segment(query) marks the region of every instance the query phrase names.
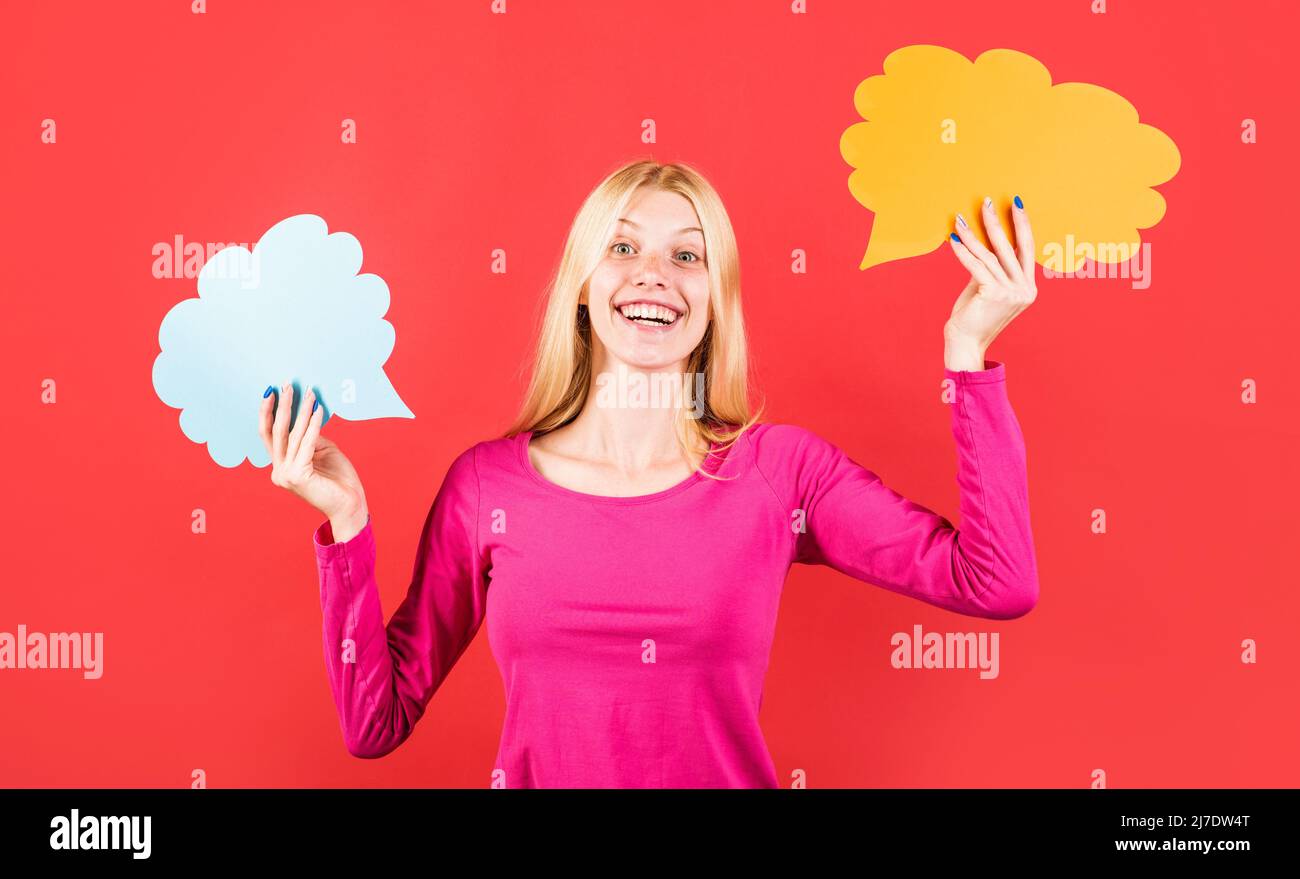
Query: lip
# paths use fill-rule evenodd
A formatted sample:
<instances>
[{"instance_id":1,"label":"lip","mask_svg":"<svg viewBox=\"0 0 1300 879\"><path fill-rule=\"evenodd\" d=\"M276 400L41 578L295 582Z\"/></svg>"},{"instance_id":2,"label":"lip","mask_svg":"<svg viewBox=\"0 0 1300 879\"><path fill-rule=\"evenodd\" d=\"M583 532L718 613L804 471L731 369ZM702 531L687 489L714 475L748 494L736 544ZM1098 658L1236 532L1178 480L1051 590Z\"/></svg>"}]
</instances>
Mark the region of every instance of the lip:
<instances>
[{"instance_id":1,"label":"lip","mask_svg":"<svg viewBox=\"0 0 1300 879\"><path fill-rule=\"evenodd\" d=\"M662 336L674 331L685 321L685 314L675 307L666 303L643 299L636 299L621 303L612 307L617 319L627 326L634 330L649 334ZM670 326L653 326L636 323L622 315L621 307L636 303L659 305L677 311L678 317Z\"/></svg>"}]
</instances>

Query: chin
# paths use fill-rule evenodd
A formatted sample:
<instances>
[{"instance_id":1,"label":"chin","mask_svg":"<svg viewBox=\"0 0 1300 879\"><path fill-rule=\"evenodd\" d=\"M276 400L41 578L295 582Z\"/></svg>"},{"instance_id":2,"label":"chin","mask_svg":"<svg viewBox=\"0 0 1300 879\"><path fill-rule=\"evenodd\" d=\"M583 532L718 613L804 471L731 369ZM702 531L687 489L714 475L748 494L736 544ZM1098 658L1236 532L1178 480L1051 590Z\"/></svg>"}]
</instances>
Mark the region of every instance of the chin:
<instances>
[{"instance_id":1,"label":"chin","mask_svg":"<svg viewBox=\"0 0 1300 879\"><path fill-rule=\"evenodd\" d=\"M646 353L611 351L612 357L616 361L624 363L630 368L648 371L660 371L674 368L688 358L690 352L660 352Z\"/></svg>"},{"instance_id":2,"label":"chin","mask_svg":"<svg viewBox=\"0 0 1300 879\"><path fill-rule=\"evenodd\" d=\"M688 361L690 356L702 339L689 346L683 344L681 339L674 340L672 344L660 344L650 341L636 344L620 338L617 345L608 345L595 333L595 339L610 361L624 363L630 368L649 371L672 369Z\"/></svg>"}]
</instances>

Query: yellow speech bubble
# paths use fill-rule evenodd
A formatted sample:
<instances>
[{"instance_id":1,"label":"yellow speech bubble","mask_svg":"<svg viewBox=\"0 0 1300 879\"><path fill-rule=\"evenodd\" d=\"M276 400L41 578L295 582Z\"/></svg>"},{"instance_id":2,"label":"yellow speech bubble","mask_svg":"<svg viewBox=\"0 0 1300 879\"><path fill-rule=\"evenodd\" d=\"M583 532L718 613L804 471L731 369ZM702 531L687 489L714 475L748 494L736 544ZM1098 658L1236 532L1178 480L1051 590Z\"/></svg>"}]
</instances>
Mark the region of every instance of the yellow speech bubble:
<instances>
[{"instance_id":1,"label":"yellow speech bubble","mask_svg":"<svg viewBox=\"0 0 1300 879\"><path fill-rule=\"evenodd\" d=\"M864 120L847 127L840 139L840 155L853 167L848 186L856 200L876 215L860 268L931 252L946 241L959 210L985 245L989 244L979 219L984 196L991 196L1010 238L1015 239L1010 214L1013 195L1020 195L1032 222L1037 263L1058 272L1073 273L1088 259L1106 263L1126 262L1141 244L1138 230L1153 226L1165 215L1165 199L1151 187L1173 178L1181 163L1177 145L1159 129L1139 122L1136 109L1124 97L1094 84L1075 82L1052 84L1049 70L1032 56L1009 49L989 49L973 61L940 45L912 45L895 50L883 61L884 74L868 77L855 88L854 106Z\"/></svg>"}]
</instances>

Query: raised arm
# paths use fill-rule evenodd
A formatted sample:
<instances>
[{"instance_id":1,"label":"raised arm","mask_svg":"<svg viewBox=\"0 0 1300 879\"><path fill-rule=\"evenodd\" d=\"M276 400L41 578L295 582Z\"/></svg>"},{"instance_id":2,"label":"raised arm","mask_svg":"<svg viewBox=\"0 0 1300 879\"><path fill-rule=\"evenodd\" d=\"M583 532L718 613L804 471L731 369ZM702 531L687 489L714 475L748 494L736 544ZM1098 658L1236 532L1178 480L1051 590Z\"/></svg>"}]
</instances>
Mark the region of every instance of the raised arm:
<instances>
[{"instance_id":1,"label":"raised arm","mask_svg":"<svg viewBox=\"0 0 1300 879\"><path fill-rule=\"evenodd\" d=\"M955 383L955 399L951 402L953 435L956 441L961 530L945 518L893 491L874 473L852 460L838 447L804 430L795 451L800 462L795 475L795 497L804 505L806 529L796 537L795 562L827 565L855 578L966 615L999 619L1020 617L1036 606L1039 590L1027 494L1026 450L1022 434L1007 395L1004 364L986 360L986 369L973 371L944 370Z\"/></svg>"},{"instance_id":2,"label":"raised arm","mask_svg":"<svg viewBox=\"0 0 1300 879\"><path fill-rule=\"evenodd\" d=\"M356 757L378 758L392 751L408 738L429 701L478 630L485 614L487 582L477 540L478 481L473 447L454 460L425 520L407 595L385 628L376 576L376 545L371 518L349 541L334 542L329 520L320 525L314 535L323 613L323 645L327 670L347 750Z\"/></svg>"}]
</instances>

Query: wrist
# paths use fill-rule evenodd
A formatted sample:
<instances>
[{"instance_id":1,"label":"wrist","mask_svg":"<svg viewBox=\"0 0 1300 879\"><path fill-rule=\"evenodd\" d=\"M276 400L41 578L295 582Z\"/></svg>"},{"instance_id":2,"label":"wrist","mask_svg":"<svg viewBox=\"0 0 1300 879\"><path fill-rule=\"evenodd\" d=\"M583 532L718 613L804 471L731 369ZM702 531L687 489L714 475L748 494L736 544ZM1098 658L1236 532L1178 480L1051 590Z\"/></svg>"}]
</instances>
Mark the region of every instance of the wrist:
<instances>
[{"instance_id":1,"label":"wrist","mask_svg":"<svg viewBox=\"0 0 1300 879\"><path fill-rule=\"evenodd\" d=\"M946 368L955 371L980 371L984 369L986 347L968 338L945 332L944 364Z\"/></svg>"},{"instance_id":2,"label":"wrist","mask_svg":"<svg viewBox=\"0 0 1300 879\"><path fill-rule=\"evenodd\" d=\"M341 543L350 540L363 530L369 519L368 509L363 499L358 503L350 506L345 510L330 516L330 528L335 543Z\"/></svg>"}]
</instances>

